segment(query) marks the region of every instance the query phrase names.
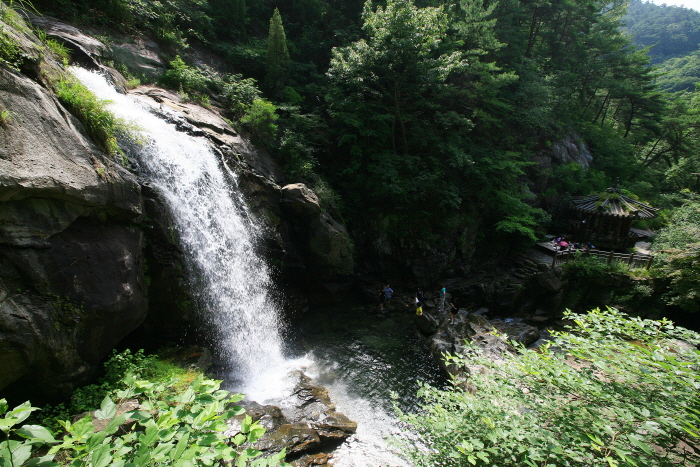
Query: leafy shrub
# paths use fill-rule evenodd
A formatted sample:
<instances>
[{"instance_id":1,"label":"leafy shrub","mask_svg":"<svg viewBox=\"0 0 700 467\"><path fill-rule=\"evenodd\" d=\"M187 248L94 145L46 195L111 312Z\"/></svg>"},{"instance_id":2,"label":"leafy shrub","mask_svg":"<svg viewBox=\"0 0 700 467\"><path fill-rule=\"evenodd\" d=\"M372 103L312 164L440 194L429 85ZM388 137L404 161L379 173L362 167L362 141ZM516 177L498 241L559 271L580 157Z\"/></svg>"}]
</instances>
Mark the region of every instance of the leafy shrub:
<instances>
[{"instance_id":1,"label":"leafy shrub","mask_svg":"<svg viewBox=\"0 0 700 467\"><path fill-rule=\"evenodd\" d=\"M652 246L659 259L657 269L667 281L669 291L664 295L669 304L679 306L685 310L693 312L700 311L700 201L697 196L691 193L685 193L686 198L681 206L674 210L668 226L662 229L655 238Z\"/></svg>"},{"instance_id":2,"label":"leafy shrub","mask_svg":"<svg viewBox=\"0 0 700 467\"><path fill-rule=\"evenodd\" d=\"M204 92L207 90L208 78L198 68L187 65L178 54L169 64L170 68L161 78L162 84L187 92L189 91Z\"/></svg>"},{"instance_id":3,"label":"leafy shrub","mask_svg":"<svg viewBox=\"0 0 700 467\"><path fill-rule=\"evenodd\" d=\"M251 78L243 78L241 74L228 75L223 85L223 98L231 115L236 118L241 118L252 105L255 100L261 98L261 92L257 86L255 80Z\"/></svg>"},{"instance_id":4,"label":"leafy shrub","mask_svg":"<svg viewBox=\"0 0 700 467\"><path fill-rule=\"evenodd\" d=\"M12 119L14 115L13 112L9 111L5 109L0 109L0 126L4 128L6 128Z\"/></svg>"},{"instance_id":5,"label":"leafy shrub","mask_svg":"<svg viewBox=\"0 0 700 467\"><path fill-rule=\"evenodd\" d=\"M700 342L700 334L674 327L669 321L630 320L623 314L610 308L606 311L595 310L587 315L566 315L576 323L565 333L555 333L555 340L535 351L520 347L517 356L504 355L504 360L496 363L481 356L477 347L468 346L468 357L449 357L454 364L482 368L469 374L468 391L455 381L454 390L441 390L424 385L419 393L425 400L423 410L416 414L400 414L423 436L426 446L406 444L405 449L417 466L603 466L610 467L696 465L700 462L697 440L700 435L700 400L696 397L700 384L700 353L697 349L672 343L669 339L682 337L696 345Z\"/></svg>"},{"instance_id":6,"label":"leafy shrub","mask_svg":"<svg viewBox=\"0 0 700 467\"><path fill-rule=\"evenodd\" d=\"M255 138L262 142L267 141L275 137L278 128L275 122L279 117L276 113L277 107L270 102L264 99L255 99L240 121L248 127Z\"/></svg>"},{"instance_id":7,"label":"leafy shrub","mask_svg":"<svg viewBox=\"0 0 700 467\"><path fill-rule=\"evenodd\" d=\"M602 277L609 273L617 273L628 274L630 270L627 264L619 261L614 260L608 264L608 260L604 258L586 255L585 253L579 251L575 253L573 258L562 266L565 271L573 278L577 279Z\"/></svg>"},{"instance_id":8,"label":"leafy shrub","mask_svg":"<svg viewBox=\"0 0 700 467\"><path fill-rule=\"evenodd\" d=\"M250 466L263 467L283 464L286 451L261 459L261 451L248 447L262 436L266 430L245 415L238 433L224 434L230 427L224 422L231 417L243 415L244 410L231 404L241 400L243 395L220 390L220 382L207 379L202 375L174 367L151 356L144 356L142 351L134 353L127 351L121 354L115 353L105 365L107 370L103 384L106 389L98 403L90 408L98 420L104 420L105 429L97 431L91 416L87 415L77 421L60 420L62 440L44 426L26 424L18 428L37 409L27 402L10 410L5 400L0 398L0 429L6 437L0 444L0 466L18 466L56 467L63 465L104 467L109 466L163 466L217 465L221 462L235 462L236 467ZM117 416L117 407L121 402L138 399L140 408ZM136 422L132 429L124 430L123 425L130 419Z\"/></svg>"},{"instance_id":9,"label":"leafy shrub","mask_svg":"<svg viewBox=\"0 0 700 467\"><path fill-rule=\"evenodd\" d=\"M22 60L22 51L12 37L10 36L2 30L0 30L0 64L5 64L12 68L17 69L21 66Z\"/></svg>"}]
</instances>

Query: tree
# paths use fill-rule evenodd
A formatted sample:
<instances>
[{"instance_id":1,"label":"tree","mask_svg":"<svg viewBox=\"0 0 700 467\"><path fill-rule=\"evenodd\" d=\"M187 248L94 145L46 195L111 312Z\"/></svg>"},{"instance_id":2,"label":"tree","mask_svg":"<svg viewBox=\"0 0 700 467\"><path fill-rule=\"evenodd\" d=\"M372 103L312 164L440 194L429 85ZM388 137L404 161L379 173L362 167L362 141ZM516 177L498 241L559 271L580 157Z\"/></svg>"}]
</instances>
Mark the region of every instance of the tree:
<instances>
[{"instance_id":1,"label":"tree","mask_svg":"<svg viewBox=\"0 0 700 467\"><path fill-rule=\"evenodd\" d=\"M209 5L212 12L212 16L216 21L216 25L217 33L221 36L232 38L240 36L245 36L246 32L247 9L245 0L209 0Z\"/></svg>"},{"instance_id":2,"label":"tree","mask_svg":"<svg viewBox=\"0 0 700 467\"><path fill-rule=\"evenodd\" d=\"M501 225L504 231L531 234L534 224L529 206L522 202L522 191L517 179L522 167L517 154L494 147L483 147L469 137L475 125L484 131L499 125L492 115L504 107L497 94L498 89L514 80L513 75L502 72L488 61L488 52L497 46L483 2L475 0L465 1L448 13L443 7L417 8L410 0L391 0L375 9L370 1L366 3L363 15L365 37L346 47L334 49L329 72L330 85L327 99L339 150L328 163L349 204L364 222L377 222L372 227L399 237L423 238L429 241L455 234L485 209L495 215L494 223L510 219Z\"/></svg>"},{"instance_id":3,"label":"tree","mask_svg":"<svg viewBox=\"0 0 700 467\"><path fill-rule=\"evenodd\" d=\"M682 205L674 210L669 225L661 229L654 241L653 248L659 258L661 277L668 282L668 292L664 295L669 304L676 305L687 311L694 312L700 311L700 197L696 194L685 189L681 194Z\"/></svg>"},{"instance_id":4,"label":"tree","mask_svg":"<svg viewBox=\"0 0 700 467\"><path fill-rule=\"evenodd\" d=\"M290 57L286 41L286 36L279 11L276 7L270 22L266 56L267 72L267 83L270 88L277 90L281 88L285 71L290 61Z\"/></svg>"}]
</instances>

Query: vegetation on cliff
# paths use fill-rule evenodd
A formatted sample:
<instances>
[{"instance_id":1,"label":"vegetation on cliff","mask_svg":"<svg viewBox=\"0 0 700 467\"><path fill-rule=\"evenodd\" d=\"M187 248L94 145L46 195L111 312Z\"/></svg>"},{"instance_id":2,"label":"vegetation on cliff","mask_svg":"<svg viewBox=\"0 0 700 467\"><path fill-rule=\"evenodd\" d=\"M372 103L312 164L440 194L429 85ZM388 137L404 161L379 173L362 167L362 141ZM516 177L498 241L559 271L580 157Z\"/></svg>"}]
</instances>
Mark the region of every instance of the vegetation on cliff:
<instances>
[{"instance_id":1,"label":"vegetation on cliff","mask_svg":"<svg viewBox=\"0 0 700 467\"><path fill-rule=\"evenodd\" d=\"M562 466L652 466L693 465L700 462L700 404L696 395L700 385L700 353L695 345L700 344L700 335L675 326L669 321L631 319L614 309L592 311L585 315L569 314L565 317L573 322L567 331L555 334L555 339L536 350L520 348L517 356L504 355L504 361L495 362L481 356L475 346L468 358L449 357L455 365L468 365L470 369L467 382L455 378L453 390L441 390L424 385L421 394L427 402L418 414L404 414L403 418L421 433L426 446L405 445L416 466L489 466L493 465Z\"/></svg>"}]
</instances>

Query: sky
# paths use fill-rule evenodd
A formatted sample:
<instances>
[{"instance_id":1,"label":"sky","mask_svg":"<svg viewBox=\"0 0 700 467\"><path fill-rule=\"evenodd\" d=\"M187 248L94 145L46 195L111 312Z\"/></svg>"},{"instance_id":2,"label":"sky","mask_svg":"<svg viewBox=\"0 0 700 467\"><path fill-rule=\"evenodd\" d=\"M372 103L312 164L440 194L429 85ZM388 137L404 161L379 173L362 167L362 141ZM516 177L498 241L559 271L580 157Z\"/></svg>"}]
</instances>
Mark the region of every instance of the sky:
<instances>
[{"instance_id":1,"label":"sky","mask_svg":"<svg viewBox=\"0 0 700 467\"><path fill-rule=\"evenodd\" d=\"M668 5L682 6L693 9L700 12L700 0L649 0L653 3L659 5L665 4Z\"/></svg>"}]
</instances>

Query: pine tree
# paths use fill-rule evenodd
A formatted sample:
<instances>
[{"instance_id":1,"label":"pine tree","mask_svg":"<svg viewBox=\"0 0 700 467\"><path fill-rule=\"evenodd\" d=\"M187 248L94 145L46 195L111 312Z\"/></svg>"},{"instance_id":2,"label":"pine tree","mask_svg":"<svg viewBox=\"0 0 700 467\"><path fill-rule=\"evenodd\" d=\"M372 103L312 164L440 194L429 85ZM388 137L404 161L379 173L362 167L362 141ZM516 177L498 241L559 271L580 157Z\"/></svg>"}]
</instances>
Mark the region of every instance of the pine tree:
<instances>
[{"instance_id":1,"label":"pine tree","mask_svg":"<svg viewBox=\"0 0 700 467\"><path fill-rule=\"evenodd\" d=\"M279 89L282 84L284 71L290 59L286 41L286 36L279 11L276 7L270 22L266 59L267 65L267 83L273 89Z\"/></svg>"}]
</instances>

